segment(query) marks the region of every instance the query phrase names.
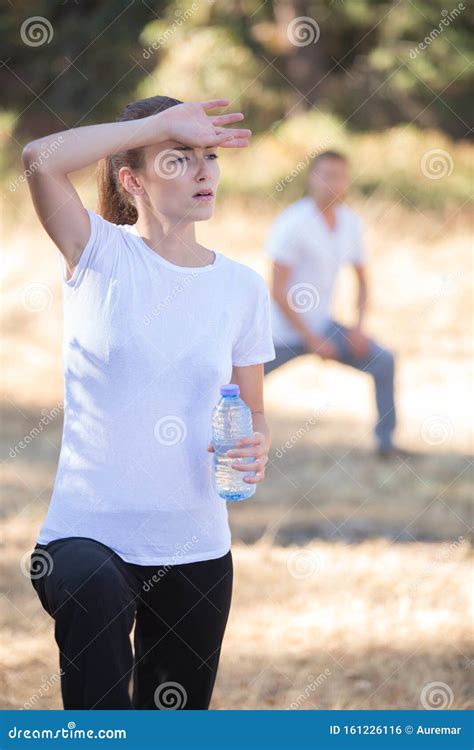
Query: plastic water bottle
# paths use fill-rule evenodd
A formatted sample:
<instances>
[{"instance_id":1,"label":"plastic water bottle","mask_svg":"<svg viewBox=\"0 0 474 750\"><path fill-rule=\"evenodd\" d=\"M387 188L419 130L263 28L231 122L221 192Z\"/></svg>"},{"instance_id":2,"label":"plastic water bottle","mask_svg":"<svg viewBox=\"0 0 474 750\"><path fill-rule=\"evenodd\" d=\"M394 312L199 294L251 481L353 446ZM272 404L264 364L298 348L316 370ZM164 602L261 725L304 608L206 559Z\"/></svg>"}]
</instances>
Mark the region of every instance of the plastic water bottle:
<instances>
[{"instance_id":1,"label":"plastic water bottle","mask_svg":"<svg viewBox=\"0 0 474 750\"><path fill-rule=\"evenodd\" d=\"M249 463L254 461L254 457L228 457L225 452L236 447L237 441L252 434L253 430L251 411L247 405L240 397L240 387L235 384L228 384L220 387L221 397L212 414L212 445L214 449L214 479L216 488L221 498L231 501L240 501L250 497L256 492L256 484L242 481L244 476L255 476L256 471L243 472L232 468L231 464L236 462Z\"/></svg>"}]
</instances>

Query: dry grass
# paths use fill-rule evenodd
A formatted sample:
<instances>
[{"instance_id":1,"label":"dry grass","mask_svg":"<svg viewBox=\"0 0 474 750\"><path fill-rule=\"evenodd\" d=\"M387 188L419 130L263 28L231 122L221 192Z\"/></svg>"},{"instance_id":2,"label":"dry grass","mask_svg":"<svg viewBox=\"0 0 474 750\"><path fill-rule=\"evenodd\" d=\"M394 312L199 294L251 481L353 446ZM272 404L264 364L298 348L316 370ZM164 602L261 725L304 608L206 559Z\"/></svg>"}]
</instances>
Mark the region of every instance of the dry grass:
<instances>
[{"instance_id":1,"label":"dry grass","mask_svg":"<svg viewBox=\"0 0 474 750\"><path fill-rule=\"evenodd\" d=\"M469 561L467 545L411 544L395 547L382 539L350 546L344 543L313 542L305 547L277 548L261 544L236 548L236 591L215 699L216 708L381 709L420 708L420 694L424 685L436 681L446 683L454 693L453 708L467 708L469 704L468 682L470 629L466 613L469 596Z\"/></svg>"},{"instance_id":2,"label":"dry grass","mask_svg":"<svg viewBox=\"0 0 474 750\"><path fill-rule=\"evenodd\" d=\"M372 291L368 330L398 352L399 441L418 453L410 461L381 464L372 456L370 384L363 375L307 356L272 373L266 381L266 405L273 432L273 450L267 479L252 502L230 509L234 538L235 581L234 600L213 701L213 708L419 708L423 686L443 681L453 693L452 708L467 708L470 655L468 606L470 509L469 504L471 363L469 326L471 306L468 218L463 210L443 216L412 211L401 201L398 205L375 202L358 204L369 224ZM57 416L33 442L13 458L8 453L62 399L61 346L61 294L56 251L21 197L9 197L14 230L8 234L4 268L4 333L6 341L3 362L5 400L2 467L4 548L0 583L5 596L2 618L3 707L21 707L58 668L52 628L18 562L31 548L49 500L61 437L61 416ZM221 205L213 222L199 228L199 239L267 275L268 267L260 248L276 205L265 200L261 205L236 203ZM337 315L348 321L352 291L348 274L341 279ZM38 708L61 707L57 683L44 690ZM79 177L86 205L93 206L91 173ZM40 312L32 312L33 294L46 301ZM277 449L289 441L293 444L281 456Z\"/></svg>"},{"instance_id":3,"label":"dry grass","mask_svg":"<svg viewBox=\"0 0 474 750\"><path fill-rule=\"evenodd\" d=\"M264 708L343 709L421 708L421 693L425 685L436 682L446 683L445 693L453 696L451 708L471 708L468 686L473 653L470 649L470 621L466 616L470 592L469 582L472 563L467 543L412 543L394 546L385 540L372 540L357 544L313 542L304 547L281 548L262 542L249 546L234 544L235 583L233 601L212 706L216 709L260 709ZM34 517L20 516L7 524L2 579L9 606L3 609L1 662L4 679L2 708L19 708L26 702L43 709L61 708L59 686L51 677L58 669L57 652L53 637L53 622L42 609L28 581L20 571L18 561L33 542Z\"/></svg>"}]
</instances>

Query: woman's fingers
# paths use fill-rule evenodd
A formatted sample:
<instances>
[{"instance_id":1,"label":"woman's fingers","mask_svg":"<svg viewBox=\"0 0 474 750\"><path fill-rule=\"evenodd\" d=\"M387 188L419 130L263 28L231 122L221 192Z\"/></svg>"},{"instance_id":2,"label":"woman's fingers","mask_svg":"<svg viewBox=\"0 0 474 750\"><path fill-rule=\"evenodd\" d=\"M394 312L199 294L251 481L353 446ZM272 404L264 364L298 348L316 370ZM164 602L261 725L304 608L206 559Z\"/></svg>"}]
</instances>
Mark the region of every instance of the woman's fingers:
<instances>
[{"instance_id":1,"label":"woman's fingers","mask_svg":"<svg viewBox=\"0 0 474 750\"><path fill-rule=\"evenodd\" d=\"M243 481L247 482L248 483L255 483L263 481L265 477L265 475L264 471L260 471L262 472L258 472L252 477L243 477Z\"/></svg>"},{"instance_id":2,"label":"woman's fingers","mask_svg":"<svg viewBox=\"0 0 474 750\"><path fill-rule=\"evenodd\" d=\"M264 438L263 434L259 431L255 431L250 435L239 439L236 444L237 448L244 445L257 445L262 443Z\"/></svg>"},{"instance_id":3,"label":"woman's fingers","mask_svg":"<svg viewBox=\"0 0 474 750\"><path fill-rule=\"evenodd\" d=\"M219 144L219 148L242 148L250 146L250 140L243 138L233 138L220 143Z\"/></svg>"},{"instance_id":4,"label":"woman's fingers","mask_svg":"<svg viewBox=\"0 0 474 750\"><path fill-rule=\"evenodd\" d=\"M256 471L260 471L265 466L268 461L268 456L263 456L259 458L252 462L232 462L231 467L239 471L243 472Z\"/></svg>"},{"instance_id":5,"label":"woman's fingers","mask_svg":"<svg viewBox=\"0 0 474 750\"><path fill-rule=\"evenodd\" d=\"M226 454L228 458L253 457L259 458L263 455L267 455L263 452L260 452L253 447L247 448L241 447L243 448L237 448L229 449Z\"/></svg>"},{"instance_id":6,"label":"woman's fingers","mask_svg":"<svg viewBox=\"0 0 474 750\"><path fill-rule=\"evenodd\" d=\"M224 135L225 134L232 137L242 137L249 138L253 132L249 129L243 128L216 128L216 132L220 135Z\"/></svg>"},{"instance_id":7,"label":"woman's fingers","mask_svg":"<svg viewBox=\"0 0 474 750\"><path fill-rule=\"evenodd\" d=\"M232 113L228 114L212 117L212 122L216 127L225 125L229 124L233 122L241 121L244 117L244 113Z\"/></svg>"},{"instance_id":8,"label":"woman's fingers","mask_svg":"<svg viewBox=\"0 0 474 750\"><path fill-rule=\"evenodd\" d=\"M248 146L250 143L248 135L233 134L225 133L215 136L215 140L211 141L209 139L206 145L211 146L222 148L240 148Z\"/></svg>"},{"instance_id":9,"label":"woman's fingers","mask_svg":"<svg viewBox=\"0 0 474 750\"><path fill-rule=\"evenodd\" d=\"M241 148L249 145L248 140L252 134L251 130L247 128L225 128L224 126L241 121L245 117L243 113L239 112L228 113L223 115L208 115L206 111L207 110L228 106L229 99L215 99L198 103L206 113L203 119L207 119L209 124L206 128L206 146L219 146L225 148ZM207 134L214 127L214 137Z\"/></svg>"},{"instance_id":10,"label":"woman's fingers","mask_svg":"<svg viewBox=\"0 0 474 750\"><path fill-rule=\"evenodd\" d=\"M230 103L230 99L216 99L200 102L199 103L205 110L210 109L226 106Z\"/></svg>"}]
</instances>

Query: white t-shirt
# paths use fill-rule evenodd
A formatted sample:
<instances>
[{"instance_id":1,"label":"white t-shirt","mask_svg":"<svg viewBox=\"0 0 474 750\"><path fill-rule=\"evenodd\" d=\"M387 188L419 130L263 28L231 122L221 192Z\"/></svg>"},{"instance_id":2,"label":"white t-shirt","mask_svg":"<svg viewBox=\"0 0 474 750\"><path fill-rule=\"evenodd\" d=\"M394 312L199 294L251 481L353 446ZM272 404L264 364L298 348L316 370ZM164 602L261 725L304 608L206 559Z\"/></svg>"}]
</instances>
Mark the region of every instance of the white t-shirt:
<instances>
[{"instance_id":1,"label":"white t-shirt","mask_svg":"<svg viewBox=\"0 0 474 750\"><path fill-rule=\"evenodd\" d=\"M330 319L333 293L338 272L344 263L363 265L365 258L363 234L364 226L360 217L345 204L336 204L336 227L331 231L311 196L306 196L284 209L271 226L266 243L266 252L274 260L292 267L288 284L289 304L300 313L314 333L321 334ZM303 338L286 317L276 301L272 299L271 320L275 347L304 342Z\"/></svg>"},{"instance_id":2,"label":"white t-shirt","mask_svg":"<svg viewBox=\"0 0 474 750\"><path fill-rule=\"evenodd\" d=\"M214 263L200 268L180 267L165 260L145 243L134 226L112 224L90 210L91 235L70 280L66 281L66 265L60 254L64 310L63 358L64 370L64 427L58 468L51 503L37 541L44 544L66 536L85 536L103 543L128 562L144 565L183 563L222 557L230 548L231 540L226 503L217 493L212 482L213 454L206 450L212 436L211 413L220 396L220 386L230 382L233 367L266 362L275 358L270 325L270 297L263 278L256 271L217 252Z\"/></svg>"}]
</instances>

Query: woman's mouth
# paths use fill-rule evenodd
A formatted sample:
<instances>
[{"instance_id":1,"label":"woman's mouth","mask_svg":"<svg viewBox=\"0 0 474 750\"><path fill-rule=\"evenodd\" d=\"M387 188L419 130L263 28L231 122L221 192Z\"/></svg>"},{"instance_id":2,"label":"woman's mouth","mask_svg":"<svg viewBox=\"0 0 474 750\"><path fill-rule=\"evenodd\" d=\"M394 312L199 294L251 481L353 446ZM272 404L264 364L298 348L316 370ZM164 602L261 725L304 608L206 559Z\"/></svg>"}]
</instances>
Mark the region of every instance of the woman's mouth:
<instances>
[{"instance_id":1,"label":"woman's mouth","mask_svg":"<svg viewBox=\"0 0 474 750\"><path fill-rule=\"evenodd\" d=\"M204 202L210 202L214 199L214 194L212 190L210 189L202 189L193 195L193 199Z\"/></svg>"}]
</instances>

